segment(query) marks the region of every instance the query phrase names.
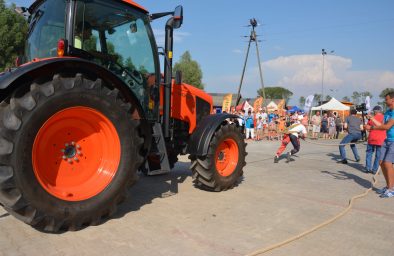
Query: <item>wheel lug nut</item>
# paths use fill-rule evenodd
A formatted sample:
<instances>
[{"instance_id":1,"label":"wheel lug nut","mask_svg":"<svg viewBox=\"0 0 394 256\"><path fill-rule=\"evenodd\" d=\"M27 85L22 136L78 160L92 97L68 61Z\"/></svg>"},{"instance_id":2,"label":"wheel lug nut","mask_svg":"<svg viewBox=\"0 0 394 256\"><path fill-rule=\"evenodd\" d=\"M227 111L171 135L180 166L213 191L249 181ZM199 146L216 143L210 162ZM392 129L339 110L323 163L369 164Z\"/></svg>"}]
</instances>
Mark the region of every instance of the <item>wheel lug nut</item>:
<instances>
[{"instance_id":1,"label":"wheel lug nut","mask_svg":"<svg viewBox=\"0 0 394 256\"><path fill-rule=\"evenodd\" d=\"M77 149L80 149L81 147L78 143L76 146Z\"/></svg>"},{"instance_id":2,"label":"wheel lug nut","mask_svg":"<svg viewBox=\"0 0 394 256\"><path fill-rule=\"evenodd\" d=\"M68 147L69 145L69 143L65 143L65 146Z\"/></svg>"},{"instance_id":3,"label":"wheel lug nut","mask_svg":"<svg viewBox=\"0 0 394 256\"><path fill-rule=\"evenodd\" d=\"M76 161L79 161L77 157L74 157L75 162Z\"/></svg>"},{"instance_id":4,"label":"wheel lug nut","mask_svg":"<svg viewBox=\"0 0 394 256\"><path fill-rule=\"evenodd\" d=\"M71 165L72 161L71 159L70 159L68 159L68 163L70 163Z\"/></svg>"},{"instance_id":5,"label":"wheel lug nut","mask_svg":"<svg viewBox=\"0 0 394 256\"><path fill-rule=\"evenodd\" d=\"M73 145L75 145L75 142L73 141L70 143Z\"/></svg>"},{"instance_id":6,"label":"wheel lug nut","mask_svg":"<svg viewBox=\"0 0 394 256\"><path fill-rule=\"evenodd\" d=\"M82 152L81 151L77 151L77 153L78 155L82 155Z\"/></svg>"},{"instance_id":7,"label":"wheel lug nut","mask_svg":"<svg viewBox=\"0 0 394 256\"><path fill-rule=\"evenodd\" d=\"M61 149L61 152L64 153L65 151L65 149Z\"/></svg>"},{"instance_id":8,"label":"wheel lug nut","mask_svg":"<svg viewBox=\"0 0 394 256\"><path fill-rule=\"evenodd\" d=\"M62 157L65 161L67 158L64 154Z\"/></svg>"}]
</instances>

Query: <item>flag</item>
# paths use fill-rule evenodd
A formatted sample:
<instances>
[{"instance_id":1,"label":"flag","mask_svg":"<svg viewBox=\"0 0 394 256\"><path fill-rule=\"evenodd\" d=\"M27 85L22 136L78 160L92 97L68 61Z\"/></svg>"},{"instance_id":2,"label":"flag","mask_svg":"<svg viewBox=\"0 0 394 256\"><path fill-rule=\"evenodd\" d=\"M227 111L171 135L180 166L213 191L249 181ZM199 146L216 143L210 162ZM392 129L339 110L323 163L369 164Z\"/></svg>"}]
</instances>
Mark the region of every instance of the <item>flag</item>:
<instances>
[{"instance_id":1,"label":"flag","mask_svg":"<svg viewBox=\"0 0 394 256\"><path fill-rule=\"evenodd\" d=\"M283 98L277 105L278 107L278 111L281 116L284 115L285 101Z\"/></svg>"},{"instance_id":2,"label":"flag","mask_svg":"<svg viewBox=\"0 0 394 256\"><path fill-rule=\"evenodd\" d=\"M370 96L367 96L365 100L366 108L368 112L371 112L372 110L370 102Z\"/></svg>"},{"instance_id":3,"label":"flag","mask_svg":"<svg viewBox=\"0 0 394 256\"><path fill-rule=\"evenodd\" d=\"M263 97L258 97L254 102L253 107L256 111L258 110L262 107L263 101Z\"/></svg>"},{"instance_id":4,"label":"flag","mask_svg":"<svg viewBox=\"0 0 394 256\"><path fill-rule=\"evenodd\" d=\"M223 101L222 108L222 112L225 112L230 113L230 111L232 100L232 94L228 94L224 96Z\"/></svg>"},{"instance_id":5,"label":"flag","mask_svg":"<svg viewBox=\"0 0 394 256\"><path fill-rule=\"evenodd\" d=\"M309 112L312 106L313 101L314 97L314 95L310 95L306 98L305 103L304 110L305 112Z\"/></svg>"},{"instance_id":6,"label":"flag","mask_svg":"<svg viewBox=\"0 0 394 256\"><path fill-rule=\"evenodd\" d=\"M244 108L245 112L248 112L249 108L251 108L253 112L253 107L250 105L248 101L245 101L244 105L243 106L243 110Z\"/></svg>"}]
</instances>

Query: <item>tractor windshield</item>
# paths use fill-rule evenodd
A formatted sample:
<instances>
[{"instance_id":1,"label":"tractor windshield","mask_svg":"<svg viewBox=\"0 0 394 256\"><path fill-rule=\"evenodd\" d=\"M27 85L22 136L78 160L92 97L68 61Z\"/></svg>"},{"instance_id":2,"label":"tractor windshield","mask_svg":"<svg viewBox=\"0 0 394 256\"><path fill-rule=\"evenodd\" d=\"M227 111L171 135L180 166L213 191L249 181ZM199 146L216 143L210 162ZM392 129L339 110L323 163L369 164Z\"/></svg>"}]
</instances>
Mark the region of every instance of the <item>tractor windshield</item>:
<instances>
[{"instance_id":1,"label":"tractor windshield","mask_svg":"<svg viewBox=\"0 0 394 256\"><path fill-rule=\"evenodd\" d=\"M108 1L95 0L91 1L77 1L77 11L75 19L74 38L74 47L90 52L94 55L95 51L108 55L106 59L116 60L116 62L126 68L133 69L143 72L155 73L155 69L152 46L149 34L150 30L148 16L132 8L125 8L124 4L113 1Z\"/></svg>"},{"instance_id":2,"label":"tractor windshield","mask_svg":"<svg viewBox=\"0 0 394 256\"><path fill-rule=\"evenodd\" d=\"M155 57L156 45L153 39L153 34L150 25L149 17L144 13L123 3L114 1L94 0L88 1L77 1L76 12L74 24L74 34L73 47L89 53L95 62L109 69L120 77L128 84L140 101L147 114L155 112L157 98L152 94L158 94L151 89L156 85L158 71L158 62Z\"/></svg>"},{"instance_id":3,"label":"tractor windshield","mask_svg":"<svg viewBox=\"0 0 394 256\"><path fill-rule=\"evenodd\" d=\"M29 28L25 51L25 56L27 61L30 61L35 58L57 57L57 44L58 40L65 37L65 16L66 0L53 0L51 1L43 1L37 6L29 17Z\"/></svg>"}]
</instances>

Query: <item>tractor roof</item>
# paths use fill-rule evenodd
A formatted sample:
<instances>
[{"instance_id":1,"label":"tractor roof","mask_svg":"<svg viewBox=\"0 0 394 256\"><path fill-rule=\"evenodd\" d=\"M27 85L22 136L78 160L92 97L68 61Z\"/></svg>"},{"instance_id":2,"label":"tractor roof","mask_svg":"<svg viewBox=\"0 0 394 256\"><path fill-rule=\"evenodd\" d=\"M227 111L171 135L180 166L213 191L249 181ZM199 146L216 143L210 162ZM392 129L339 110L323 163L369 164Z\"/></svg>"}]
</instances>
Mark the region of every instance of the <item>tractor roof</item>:
<instances>
[{"instance_id":1,"label":"tractor roof","mask_svg":"<svg viewBox=\"0 0 394 256\"><path fill-rule=\"evenodd\" d=\"M120 1L132 6L145 12L145 13L149 13L148 12L145 8L131 0L113 0L116 1ZM44 0L36 0L30 7L29 9L31 10L35 8L39 3L43 1Z\"/></svg>"}]
</instances>

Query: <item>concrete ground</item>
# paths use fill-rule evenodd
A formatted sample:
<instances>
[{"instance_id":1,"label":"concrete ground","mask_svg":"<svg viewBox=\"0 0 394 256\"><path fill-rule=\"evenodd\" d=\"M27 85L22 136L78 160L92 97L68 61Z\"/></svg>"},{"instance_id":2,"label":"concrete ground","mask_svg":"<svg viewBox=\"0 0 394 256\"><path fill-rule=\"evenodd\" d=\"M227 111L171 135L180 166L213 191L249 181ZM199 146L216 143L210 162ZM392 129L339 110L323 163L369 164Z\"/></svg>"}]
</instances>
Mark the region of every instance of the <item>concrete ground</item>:
<instances>
[{"instance_id":1,"label":"concrete ground","mask_svg":"<svg viewBox=\"0 0 394 256\"><path fill-rule=\"evenodd\" d=\"M98 226L89 227L77 232L68 232L60 234L49 234L41 233L10 216L0 206L0 255L176 255L213 255L217 256L244 255L279 242L304 231L336 215L347 206L349 198L366 190L370 185L371 175L362 172L362 165L365 159L365 145L357 145L363 160L359 163L354 162L349 148L347 152L350 160L348 165L337 164L338 152L337 147L325 147L301 142L301 152L288 165L283 158L277 165L273 163L273 154L279 145L278 141L270 142L250 142L247 148L249 153L243 179L238 186L231 190L218 193L206 192L193 187L191 174L187 157L182 157L171 174L155 177L141 177L138 183L129 191L130 197L120 208L115 217ZM340 220L303 238L263 255L297 255L310 256L394 255L394 199L380 199L373 190L366 197L356 201L354 208ZM386 184L380 174L378 188Z\"/></svg>"}]
</instances>

